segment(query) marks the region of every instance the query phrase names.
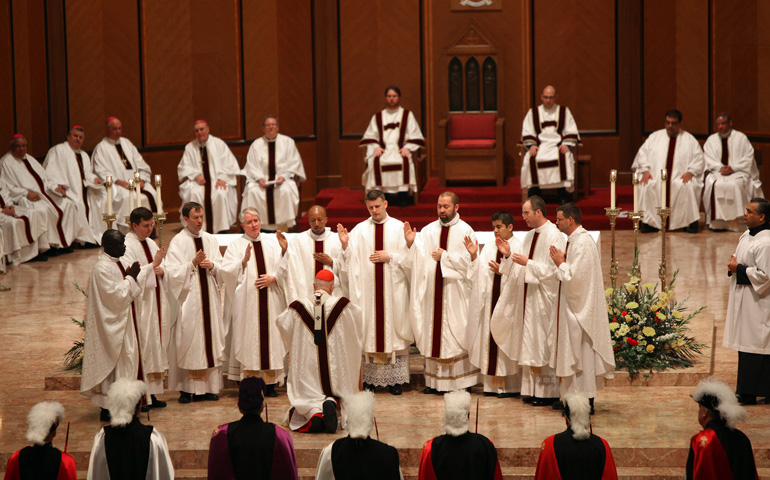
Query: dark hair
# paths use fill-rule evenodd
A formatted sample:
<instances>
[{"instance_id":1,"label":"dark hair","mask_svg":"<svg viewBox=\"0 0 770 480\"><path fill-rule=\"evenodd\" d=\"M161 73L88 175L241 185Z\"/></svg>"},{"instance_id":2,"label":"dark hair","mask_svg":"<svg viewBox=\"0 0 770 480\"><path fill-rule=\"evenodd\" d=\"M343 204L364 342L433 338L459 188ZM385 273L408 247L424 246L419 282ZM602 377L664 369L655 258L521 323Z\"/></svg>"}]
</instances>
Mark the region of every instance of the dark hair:
<instances>
[{"instance_id":1,"label":"dark hair","mask_svg":"<svg viewBox=\"0 0 770 480\"><path fill-rule=\"evenodd\" d=\"M680 122L681 123L683 119L683 115L682 114L679 110L675 109L671 109L666 112L665 117L677 118L678 122Z\"/></svg>"},{"instance_id":2,"label":"dark hair","mask_svg":"<svg viewBox=\"0 0 770 480\"><path fill-rule=\"evenodd\" d=\"M382 191L375 189L373 189L366 193L364 198L365 202L374 201L378 199L382 199L383 201L387 200L385 195Z\"/></svg>"},{"instance_id":3,"label":"dark hair","mask_svg":"<svg viewBox=\"0 0 770 480\"><path fill-rule=\"evenodd\" d=\"M544 217L547 215L546 208L546 204L542 197L537 195L533 195L526 200L530 202L533 213L539 209Z\"/></svg>"},{"instance_id":4,"label":"dark hair","mask_svg":"<svg viewBox=\"0 0 770 480\"><path fill-rule=\"evenodd\" d=\"M438 198L445 197L449 196L450 197L453 204L453 205L457 205L459 202L459 197L454 192L450 191L443 191L438 197Z\"/></svg>"},{"instance_id":5,"label":"dark hair","mask_svg":"<svg viewBox=\"0 0 770 480\"><path fill-rule=\"evenodd\" d=\"M502 222L506 226L510 226L514 225L514 217L509 212L505 211L501 211L493 214L491 218L493 222L498 220Z\"/></svg>"},{"instance_id":6,"label":"dark hair","mask_svg":"<svg viewBox=\"0 0 770 480\"><path fill-rule=\"evenodd\" d=\"M196 202L188 202L182 206L182 215L183 217L187 217L189 218L190 211L195 210L203 210L203 206Z\"/></svg>"},{"instance_id":7,"label":"dark hair","mask_svg":"<svg viewBox=\"0 0 770 480\"><path fill-rule=\"evenodd\" d=\"M558 212L562 212L565 218L569 218L572 217L577 224L581 224L582 220L582 213L579 207L574 203L570 202L559 206L556 211Z\"/></svg>"},{"instance_id":8,"label":"dark hair","mask_svg":"<svg viewBox=\"0 0 770 480\"><path fill-rule=\"evenodd\" d=\"M731 117L728 113L724 112L720 112L722 113L717 114L714 120L716 121L717 119L721 118L725 118L728 123L729 123L732 121Z\"/></svg>"},{"instance_id":9,"label":"dark hair","mask_svg":"<svg viewBox=\"0 0 770 480\"><path fill-rule=\"evenodd\" d=\"M245 377L240 383L239 388L238 407L244 414L249 413L260 413L264 399L264 392L266 385L262 378L254 377Z\"/></svg>"},{"instance_id":10,"label":"dark hair","mask_svg":"<svg viewBox=\"0 0 770 480\"><path fill-rule=\"evenodd\" d=\"M273 119L276 121L276 125L280 124L279 123L278 118L276 115L268 114L263 119L263 127L267 120L272 118Z\"/></svg>"},{"instance_id":11,"label":"dark hair","mask_svg":"<svg viewBox=\"0 0 770 480\"><path fill-rule=\"evenodd\" d=\"M750 203L754 203L757 204L757 214L764 215L764 223L770 223L770 203L767 199L759 197L755 197L750 200Z\"/></svg>"},{"instance_id":12,"label":"dark hair","mask_svg":"<svg viewBox=\"0 0 770 480\"><path fill-rule=\"evenodd\" d=\"M150 220L153 219L153 214L148 208L144 207L136 207L130 214L130 220L131 224L138 224L142 221Z\"/></svg>"},{"instance_id":13,"label":"dark hair","mask_svg":"<svg viewBox=\"0 0 770 480\"><path fill-rule=\"evenodd\" d=\"M385 90L384 95L387 95L388 91L392 90L397 93L399 97L401 96L401 92L399 87L394 85L388 85Z\"/></svg>"}]
</instances>

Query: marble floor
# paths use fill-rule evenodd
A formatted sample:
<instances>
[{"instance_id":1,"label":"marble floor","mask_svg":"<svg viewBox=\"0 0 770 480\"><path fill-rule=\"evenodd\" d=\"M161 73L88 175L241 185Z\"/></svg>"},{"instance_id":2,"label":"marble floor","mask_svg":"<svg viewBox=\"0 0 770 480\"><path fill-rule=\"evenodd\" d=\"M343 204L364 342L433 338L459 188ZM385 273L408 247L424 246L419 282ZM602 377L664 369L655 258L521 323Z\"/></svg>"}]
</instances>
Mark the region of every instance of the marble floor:
<instances>
[{"instance_id":1,"label":"marble floor","mask_svg":"<svg viewBox=\"0 0 770 480\"><path fill-rule=\"evenodd\" d=\"M698 340L710 346L694 368L631 384L622 374L597 396L597 413L593 418L594 432L609 440L623 478L681 478L690 436L698 430L695 403L688 397L699 379L712 373L734 387L738 354L721 346L729 284L725 266L740 235L705 231L695 236L682 233L667 234L668 275L679 269L675 298L689 297L688 306L709 306L694 320L693 331ZM9 269L0 281L13 290L0 293L0 363L5 366L0 371L0 471L11 453L25 444L26 413L35 402L54 399L64 403L71 424L68 451L75 456L80 471L84 473L94 434L99 430L98 410L74 390L46 389L46 378L67 378L60 371L64 352L83 334L69 317L84 318L86 300L73 284L85 287L99 250L80 250L68 255ZM475 406L478 399L478 431L490 437L498 447L505 478L532 478L541 439L565 428L562 417L551 409L525 406L520 400L488 398L474 393L471 430L476 423ZM166 409L152 411L151 422L167 437L180 478L204 478L210 432L218 425L238 418L236 389L223 390L220 401L179 405L174 391L160 397L170 403ZM380 440L398 447L406 477L414 476L424 441L443 432L443 402L440 397L422 395L417 388L409 388L398 398L383 392L377 394L376 416ZM752 441L761 475L770 475L770 404L748 407L750 418L742 427ZM293 435L303 477L312 478L319 449L344 433L334 435ZM657 282L661 240L659 234L640 235L640 262L643 282ZM626 281L633 254L633 231L617 232L617 250L621 281ZM283 391L279 397L268 401L269 420L279 423L289 403ZM605 286L609 285L610 232L601 232L601 249L605 271ZM163 227L165 244L181 227L176 223ZM54 444L64 448L64 426Z\"/></svg>"}]
</instances>

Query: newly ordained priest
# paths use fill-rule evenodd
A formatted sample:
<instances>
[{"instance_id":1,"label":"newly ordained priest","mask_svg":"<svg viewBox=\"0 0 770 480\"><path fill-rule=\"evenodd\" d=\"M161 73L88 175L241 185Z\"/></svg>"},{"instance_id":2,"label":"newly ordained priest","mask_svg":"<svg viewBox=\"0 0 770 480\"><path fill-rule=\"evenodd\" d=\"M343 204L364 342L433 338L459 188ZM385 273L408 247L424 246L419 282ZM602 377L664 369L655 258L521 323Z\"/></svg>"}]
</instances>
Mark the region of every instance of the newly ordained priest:
<instances>
[{"instance_id":1,"label":"newly ordained priest","mask_svg":"<svg viewBox=\"0 0 770 480\"><path fill-rule=\"evenodd\" d=\"M361 309L346 298L332 295L334 288L334 274L328 270L322 270L316 275L313 294L293 301L276 321L290 359L287 384L287 392L291 406L287 412L284 421L292 430L313 433L335 433L338 425L338 414L342 414L344 427L345 409L344 398L360 390L361 360L364 335L364 327Z\"/></svg>"},{"instance_id":2,"label":"newly ordained priest","mask_svg":"<svg viewBox=\"0 0 770 480\"><path fill-rule=\"evenodd\" d=\"M198 120L193 124L195 139L186 145L182 158L177 168L178 179L180 183L179 194L183 203L194 202L204 206L204 231L209 233L226 232L237 218L237 177L241 172L237 161L225 142L210 134L210 129L206 120Z\"/></svg>"},{"instance_id":3,"label":"newly ordained priest","mask_svg":"<svg viewBox=\"0 0 770 480\"><path fill-rule=\"evenodd\" d=\"M87 478L91 480L109 479L114 480L172 480L174 476L174 469L170 456L168 445L164 435L151 425L143 425L138 417L142 398L146 393L146 384L137 380L121 379L111 386L108 395L109 408L112 415L109 425L105 426L96 434L90 456Z\"/></svg>"},{"instance_id":4,"label":"newly ordained priest","mask_svg":"<svg viewBox=\"0 0 770 480\"><path fill-rule=\"evenodd\" d=\"M13 453L8 460L4 480L38 479L42 478L54 480L77 480L77 474L75 462L72 456L52 446L52 442L57 433L57 429L64 418L64 407L58 402L45 401L34 405L28 415L28 422L29 426L26 436L31 445Z\"/></svg>"},{"instance_id":5,"label":"newly ordained priest","mask_svg":"<svg viewBox=\"0 0 770 480\"><path fill-rule=\"evenodd\" d=\"M466 236L465 246L471 256L472 261L467 275L473 284L469 305L467 340L471 364L478 368L483 376L483 395L502 398L513 397L521 391L521 379L520 370L516 362L510 359L500 348L491 327L491 319L507 281L520 282L524 279L520 276L521 267L517 266L513 273L504 275L499 271L503 256L495 242L486 243L480 253L478 243ZM501 211L492 215L492 225L495 238L507 243L512 253L521 253L521 242L513 236L514 218L508 211ZM508 324L502 327L508 332Z\"/></svg>"},{"instance_id":6,"label":"newly ordained priest","mask_svg":"<svg viewBox=\"0 0 770 480\"><path fill-rule=\"evenodd\" d=\"M87 222L92 233L86 241L86 246L96 246L106 228L102 215L106 208L106 190L103 183L94 170L93 165L87 153L81 149L85 135L83 127L75 126L69 130L66 140L50 149L43 163L49 179L65 189L65 195L76 203L78 208L78 215Z\"/></svg>"},{"instance_id":7,"label":"newly ordained priest","mask_svg":"<svg viewBox=\"0 0 770 480\"><path fill-rule=\"evenodd\" d=\"M17 205L31 208L42 213L46 217L48 244L58 253L72 252L71 245L74 240L85 242L92 238L92 233L86 220L78 214L78 204L66 195L66 188L49 179L46 171L35 158L27 154L27 140L22 134L17 134L12 137L10 151L0 159L2 175L11 193L13 202Z\"/></svg>"},{"instance_id":8,"label":"newly ordained priest","mask_svg":"<svg viewBox=\"0 0 770 480\"><path fill-rule=\"evenodd\" d=\"M150 408L161 408L166 406L166 402L157 399L156 395L164 393L163 385L168 367L168 359L167 354L170 337L170 314L167 294L168 284L165 279L164 262L153 267L153 272L147 275L142 294L136 301L139 306L137 312L139 316L137 320L140 347L148 390L151 395L152 403L142 407L143 411ZM153 213L145 207L139 207L130 213L131 231L126 234L126 264L132 264L135 260L142 267L151 264L158 252L165 256L166 249L160 247L149 238L154 228Z\"/></svg>"},{"instance_id":9,"label":"newly ordained priest","mask_svg":"<svg viewBox=\"0 0 770 480\"><path fill-rule=\"evenodd\" d=\"M618 479L615 463L609 444L605 440L591 432L590 415L591 408L588 399L584 394L570 393L564 396L564 413L567 429L563 432L546 438L542 443L534 480L614 480Z\"/></svg>"},{"instance_id":10,"label":"newly ordained priest","mask_svg":"<svg viewBox=\"0 0 770 480\"><path fill-rule=\"evenodd\" d=\"M288 262L288 279L285 291L289 303L296 299L312 295L314 290L313 285L314 278L318 272L324 269L332 271L335 275L335 289L344 296L347 292L347 276L339 268L342 249L338 234L326 226L328 221L325 208L315 204L308 210L307 214L309 229L293 237L289 244L287 256Z\"/></svg>"},{"instance_id":11,"label":"newly ordained priest","mask_svg":"<svg viewBox=\"0 0 770 480\"><path fill-rule=\"evenodd\" d=\"M338 225L338 232L344 253L342 270L348 272L350 300L362 309L365 321L365 332L363 377L364 387L373 391L377 386L387 386L391 394L398 395L402 393L401 384L409 383L409 347L413 340L408 315L409 298L408 279L400 264L407 251L404 236L404 223L387 215L388 203L383 192L371 189L365 196L365 204L371 217L356 225L350 232Z\"/></svg>"},{"instance_id":12,"label":"newly ordained priest","mask_svg":"<svg viewBox=\"0 0 770 480\"><path fill-rule=\"evenodd\" d=\"M48 257L44 253L50 249L48 237L46 217L44 213L33 208L18 206L14 204L11 190L0 173L0 228L3 232L3 253L6 257L9 264L13 266L32 260L41 261L47 261Z\"/></svg>"},{"instance_id":13,"label":"newly ordained priest","mask_svg":"<svg viewBox=\"0 0 770 480\"><path fill-rule=\"evenodd\" d=\"M286 309L285 295L280 281L286 274L286 262L285 255L288 242L280 232L276 235L261 232L261 217L255 208L247 207L240 214L240 220L244 235L232 241L228 246L223 259L222 275L232 302L230 309L232 315L230 357L228 364L228 377L237 381L254 376L261 377L267 385L266 396L276 397L275 387L277 383L283 384L285 374L283 365L285 352L275 319Z\"/></svg>"},{"instance_id":14,"label":"newly ordained priest","mask_svg":"<svg viewBox=\"0 0 770 480\"><path fill-rule=\"evenodd\" d=\"M661 170L667 169L667 204L671 209L669 221L669 230L686 228L688 233L698 233L699 210L703 181L704 164L703 152L695 137L681 128L682 114L679 110L669 110L665 116L665 128L652 133L640 148L633 162L632 169L642 175L639 184L639 209L643 211L642 226L642 233L657 231L661 226L661 218L656 211L661 205Z\"/></svg>"},{"instance_id":15,"label":"newly ordained priest","mask_svg":"<svg viewBox=\"0 0 770 480\"><path fill-rule=\"evenodd\" d=\"M575 174L575 162L571 149L575 147L579 141L579 132L574 119L568 107L556 104L557 94L555 88L549 84L541 94L542 105L529 110L522 124L522 142L526 150L521 169L521 189L527 188L529 197L541 194L542 189L557 189L560 202L564 204L567 200L567 192L573 190Z\"/></svg>"},{"instance_id":16,"label":"newly ordained priest","mask_svg":"<svg viewBox=\"0 0 770 480\"><path fill-rule=\"evenodd\" d=\"M103 252L94 266L90 277L87 306L81 386L81 394L90 397L92 404L102 408L100 418L103 422L109 420L107 409L107 392L114 382L122 378L145 380L147 372L141 350L142 345L137 339L141 321L141 305L134 301L140 297L148 276L154 276L154 267L159 266L163 258L163 252L158 252L149 265L142 267L135 261L127 266L121 261L126 252L124 235L117 230L106 230L102 237Z\"/></svg>"},{"instance_id":17,"label":"newly ordained priest","mask_svg":"<svg viewBox=\"0 0 770 480\"><path fill-rule=\"evenodd\" d=\"M223 384L221 366L226 359L225 350L225 331L220 293L222 286L222 258L216 238L203 230L204 209L199 203L189 202L182 206L182 214L187 226L172 239L168 248L165 270L170 295L178 305L177 317L171 328L169 350L169 389L180 391L179 403L208 400L216 401Z\"/></svg>"},{"instance_id":18,"label":"newly ordained priest","mask_svg":"<svg viewBox=\"0 0 770 480\"><path fill-rule=\"evenodd\" d=\"M238 408L242 415L240 420L218 426L212 433L209 450L208 467L208 480L247 480L255 478L281 480L298 478L297 462L291 436L279 426L263 420L260 416L264 406L264 395L265 383L261 378L246 377L239 384Z\"/></svg>"},{"instance_id":19,"label":"newly ordained priest","mask_svg":"<svg viewBox=\"0 0 770 480\"><path fill-rule=\"evenodd\" d=\"M614 378L615 362L607 316L600 254L592 237L582 226L582 212L573 202L557 207L556 219L559 230L568 237L565 252L552 245L549 255L557 268L554 272L559 282L557 302L552 314L553 325L549 334L550 356L549 365L554 368L559 379L561 398L570 393L579 393L589 397L591 413L594 413L594 399L598 389L603 388L605 379ZM564 407L564 402L556 402L554 408Z\"/></svg>"},{"instance_id":20,"label":"newly ordained priest","mask_svg":"<svg viewBox=\"0 0 770 480\"><path fill-rule=\"evenodd\" d=\"M722 479L745 480L759 480L751 443L748 437L735 426L747 418L747 411L739 405L733 392L727 385L711 377L700 382L692 395L693 400L699 404L698 421L703 429L691 438L685 476L685 480L713 480Z\"/></svg>"},{"instance_id":21,"label":"newly ordained priest","mask_svg":"<svg viewBox=\"0 0 770 480\"><path fill-rule=\"evenodd\" d=\"M754 198L745 208L745 222L748 229L741 235L737 247L728 264L728 273L731 277L723 346L738 351L738 364L736 392L741 403L751 405L756 404L758 396L765 397L766 404L770 395L770 305L770 203L761 198Z\"/></svg>"},{"instance_id":22,"label":"newly ordained priest","mask_svg":"<svg viewBox=\"0 0 770 480\"><path fill-rule=\"evenodd\" d=\"M363 391L346 398L347 424L348 436L336 440L325 447L320 454L316 470L316 480L355 480L363 478L370 480L398 480L403 478L399 463L398 449L374 439L369 436L373 427L375 398L371 391Z\"/></svg>"},{"instance_id":23,"label":"newly ordained priest","mask_svg":"<svg viewBox=\"0 0 770 480\"><path fill-rule=\"evenodd\" d=\"M418 474L418 480L499 480L503 479L496 449L490 440L482 434L469 432L468 428L471 402L470 394L466 391L454 391L444 395L445 407L445 434L429 440L424 444L421 455Z\"/></svg>"},{"instance_id":24,"label":"newly ordained priest","mask_svg":"<svg viewBox=\"0 0 770 480\"><path fill-rule=\"evenodd\" d=\"M747 136L741 132L733 129L730 115L721 112L715 119L715 133L708 137L703 147L707 174L704 184L703 201L706 214L706 223L713 230L725 230L742 231L746 228L742 223L744 207L752 197L763 197L758 168L754 159L754 150Z\"/></svg>"},{"instance_id":25,"label":"newly ordained priest","mask_svg":"<svg viewBox=\"0 0 770 480\"><path fill-rule=\"evenodd\" d=\"M109 117L105 124L106 135L95 147L92 154L95 173L105 182L110 175L115 185L112 189L114 211L116 215L118 225L125 227L125 218L131 214L130 210L129 193L128 181L134 179L137 171L140 176L140 206L144 206L157 213L157 207L154 188L152 188L152 176L150 167L142 157L132 142L128 139L122 136L122 123L117 117Z\"/></svg>"},{"instance_id":26,"label":"newly ordained priest","mask_svg":"<svg viewBox=\"0 0 770 480\"><path fill-rule=\"evenodd\" d=\"M424 138L412 112L400 106L401 91L399 87L391 85L385 88L386 108L373 116L362 139L359 143L359 147L366 147L365 159L367 166L362 176L362 182L366 190L377 189L382 191L390 197L391 202L398 206L406 206L409 202L409 195L417 190L413 153L425 144Z\"/></svg>"},{"instance_id":27,"label":"newly ordained priest","mask_svg":"<svg viewBox=\"0 0 770 480\"><path fill-rule=\"evenodd\" d=\"M522 333L508 336L508 341L499 345L504 352L522 367L522 395L529 396L523 400L535 406L543 406L555 403L560 395L559 383L554 369L549 365L550 355L549 333L553 325L552 318L558 296L558 281L553 273L555 266L550 256L550 247L554 246L561 251L565 245L564 237L557 227L546 218L546 205L541 197L532 196L522 206L522 216L530 230L525 237L521 253L510 253L505 242L497 242L506 259L501 265L501 271L506 275L513 267L513 263L523 266L524 286L512 284L506 290L503 301L507 308L493 312L492 326L502 321L498 317L510 311L510 305L516 305L511 316L511 331ZM521 306L514 301L521 297Z\"/></svg>"},{"instance_id":28,"label":"newly ordained priest","mask_svg":"<svg viewBox=\"0 0 770 480\"><path fill-rule=\"evenodd\" d=\"M466 274L472 258L463 244L467 236L475 243L475 233L469 225L459 218L459 199L455 193L447 191L440 194L437 201L438 219L424 227L418 234L407 221L404 226L404 235L409 251L402 263L410 278L410 316L416 345L425 358L425 394L435 394L470 387L479 382L479 370L471 364L465 344L471 284Z\"/></svg>"},{"instance_id":29,"label":"newly ordained priest","mask_svg":"<svg viewBox=\"0 0 770 480\"><path fill-rule=\"evenodd\" d=\"M242 207L255 207L264 220L263 229L271 231L281 229L286 230L294 226L300 200L297 179L300 183L305 180L305 173L302 161L293 139L279 133L278 117L269 114L263 121L264 135L253 142L249 149L243 173L246 177L247 181L243 194Z\"/></svg>"}]
</instances>

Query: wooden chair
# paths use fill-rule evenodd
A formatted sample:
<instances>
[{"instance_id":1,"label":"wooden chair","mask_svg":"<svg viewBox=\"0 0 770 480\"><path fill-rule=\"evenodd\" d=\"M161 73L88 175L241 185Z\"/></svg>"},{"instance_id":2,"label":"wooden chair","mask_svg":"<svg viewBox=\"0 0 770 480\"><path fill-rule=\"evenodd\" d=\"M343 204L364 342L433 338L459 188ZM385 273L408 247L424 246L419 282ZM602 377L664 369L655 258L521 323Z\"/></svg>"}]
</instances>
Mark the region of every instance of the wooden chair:
<instances>
[{"instance_id":1,"label":"wooden chair","mask_svg":"<svg viewBox=\"0 0 770 480\"><path fill-rule=\"evenodd\" d=\"M447 118L440 120L439 127L445 130L445 141L444 158L440 166L440 185L445 188L447 180L456 181L466 181L489 180L495 181L497 186L503 186L505 182L503 161L504 143L504 118L498 118L495 113L465 113L461 114L452 114Z\"/></svg>"}]
</instances>

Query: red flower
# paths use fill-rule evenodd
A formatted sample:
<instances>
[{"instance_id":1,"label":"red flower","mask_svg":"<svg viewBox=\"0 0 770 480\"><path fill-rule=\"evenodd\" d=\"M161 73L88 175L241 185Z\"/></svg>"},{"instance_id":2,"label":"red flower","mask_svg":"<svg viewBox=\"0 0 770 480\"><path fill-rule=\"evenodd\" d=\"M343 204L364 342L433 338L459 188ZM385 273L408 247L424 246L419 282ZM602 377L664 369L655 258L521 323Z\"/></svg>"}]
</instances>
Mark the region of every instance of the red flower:
<instances>
[{"instance_id":1,"label":"red flower","mask_svg":"<svg viewBox=\"0 0 770 480\"><path fill-rule=\"evenodd\" d=\"M626 312L625 310L621 312L622 317L623 316L626 316L627 314L627 310Z\"/></svg>"},{"instance_id":2,"label":"red flower","mask_svg":"<svg viewBox=\"0 0 770 480\"><path fill-rule=\"evenodd\" d=\"M627 337L626 339L626 343L630 344L628 345L637 346L638 344L638 342L634 339L630 337Z\"/></svg>"},{"instance_id":3,"label":"red flower","mask_svg":"<svg viewBox=\"0 0 770 480\"><path fill-rule=\"evenodd\" d=\"M620 347L615 346L614 349L615 352L618 352L619 348Z\"/></svg>"},{"instance_id":4,"label":"red flower","mask_svg":"<svg viewBox=\"0 0 770 480\"><path fill-rule=\"evenodd\" d=\"M617 318L615 317L613 317L612 321L613 323L617 323Z\"/></svg>"}]
</instances>

